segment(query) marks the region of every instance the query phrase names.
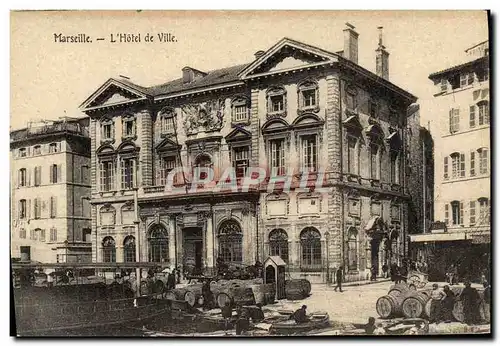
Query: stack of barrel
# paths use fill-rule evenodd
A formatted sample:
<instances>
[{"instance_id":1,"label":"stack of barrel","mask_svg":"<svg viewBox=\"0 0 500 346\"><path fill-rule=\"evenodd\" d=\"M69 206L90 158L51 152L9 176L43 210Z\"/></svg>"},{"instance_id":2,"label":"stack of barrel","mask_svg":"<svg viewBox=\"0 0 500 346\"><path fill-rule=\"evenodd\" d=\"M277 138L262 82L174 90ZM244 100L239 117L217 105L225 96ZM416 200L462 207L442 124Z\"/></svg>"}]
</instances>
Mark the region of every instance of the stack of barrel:
<instances>
[{"instance_id":1,"label":"stack of barrel","mask_svg":"<svg viewBox=\"0 0 500 346\"><path fill-rule=\"evenodd\" d=\"M397 317L416 318L422 317L426 318L430 318L430 308L431 304L430 295L432 288L428 287L418 291L411 288L405 283L391 285L388 294L381 297L377 300L376 307L377 313L383 318ZM453 310L453 315L456 320L462 322L464 321L462 301L456 301ZM479 308L480 313L483 320L489 321L489 306L483 301L483 292L480 291L481 302ZM457 298L460 294L463 287L450 287Z\"/></svg>"}]
</instances>

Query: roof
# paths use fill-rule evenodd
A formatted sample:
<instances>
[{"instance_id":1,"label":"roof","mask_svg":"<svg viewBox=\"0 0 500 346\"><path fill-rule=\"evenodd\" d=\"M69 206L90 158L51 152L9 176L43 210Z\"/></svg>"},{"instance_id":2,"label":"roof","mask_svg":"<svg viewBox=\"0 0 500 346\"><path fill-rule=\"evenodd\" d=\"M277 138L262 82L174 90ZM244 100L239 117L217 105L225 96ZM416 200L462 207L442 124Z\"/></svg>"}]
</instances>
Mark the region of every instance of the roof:
<instances>
[{"instance_id":1,"label":"roof","mask_svg":"<svg viewBox=\"0 0 500 346\"><path fill-rule=\"evenodd\" d=\"M190 83L183 83L182 78L177 79L163 84L146 88L145 93L152 96L156 96L164 94L185 91L192 89L226 83L234 81L239 81L238 73L249 65L248 63L214 70L207 72L206 76L198 80L196 80Z\"/></svg>"},{"instance_id":2,"label":"roof","mask_svg":"<svg viewBox=\"0 0 500 346\"><path fill-rule=\"evenodd\" d=\"M479 43L474 45L475 46L470 47L465 50L466 53L471 50L475 48L488 42L488 40L484 40L486 41L483 41Z\"/></svg>"},{"instance_id":3,"label":"roof","mask_svg":"<svg viewBox=\"0 0 500 346\"><path fill-rule=\"evenodd\" d=\"M443 75L456 71L481 63L488 62L489 60L488 61L489 56L485 56L474 60L466 62L462 64L451 67L434 73L430 74L428 78L432 80Z\"/></svg>"},{"instance_id":4,"label":"roof","mask_svg":"<svg viewBox=\"0 0 500 346\"><path fill-rule=\"evenodd\" d=\"M274 262L277 266L286 266L286 264L280 256L270 256L263 262L265 263L269 261L270 260Z\"/></svg>"}]
</instances>

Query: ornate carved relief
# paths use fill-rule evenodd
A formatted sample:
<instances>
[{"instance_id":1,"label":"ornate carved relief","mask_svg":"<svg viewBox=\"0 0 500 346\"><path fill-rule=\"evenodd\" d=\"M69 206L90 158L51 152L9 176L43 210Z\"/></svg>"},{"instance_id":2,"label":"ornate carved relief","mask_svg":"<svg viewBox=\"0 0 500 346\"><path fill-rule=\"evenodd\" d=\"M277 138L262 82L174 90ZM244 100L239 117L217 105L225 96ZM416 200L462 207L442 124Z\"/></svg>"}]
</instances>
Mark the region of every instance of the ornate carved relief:
<instances>
[{"instance_id":1,"label":"ornate carved relief","mask_svg":"<svg viewBox=\"0 0 500 346\"><path fill-rule=\"evenodd\" d=\"M181 107L184 118L183 123L184 129L187 135L192 135L201 132L219 131L223 127L223 122L225 106L225 99L216 99L197 104L193 104L185 105Z\"/></svg>"}]
</instances>

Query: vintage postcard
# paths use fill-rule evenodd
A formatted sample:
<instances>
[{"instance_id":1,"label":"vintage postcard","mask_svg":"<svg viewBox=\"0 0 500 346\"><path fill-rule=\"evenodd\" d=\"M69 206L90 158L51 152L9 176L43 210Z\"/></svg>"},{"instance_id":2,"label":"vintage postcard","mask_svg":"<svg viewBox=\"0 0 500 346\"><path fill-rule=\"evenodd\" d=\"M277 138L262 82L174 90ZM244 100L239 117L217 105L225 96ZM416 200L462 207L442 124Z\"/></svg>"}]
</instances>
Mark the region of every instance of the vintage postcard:
<instances>
[{"instance_id":1,"label":"vintage postcard","mask_svg":"<svg viewBox=\"0 0 500 346\"><path fill-rule=\"evenodd\" d=\"M11 293L15 336L141 336L160 337L315 336L442 335L473 334L490 336L491 275L491 180L489 11L11 11L10 209Z\"/></svg>"}]
</instances>

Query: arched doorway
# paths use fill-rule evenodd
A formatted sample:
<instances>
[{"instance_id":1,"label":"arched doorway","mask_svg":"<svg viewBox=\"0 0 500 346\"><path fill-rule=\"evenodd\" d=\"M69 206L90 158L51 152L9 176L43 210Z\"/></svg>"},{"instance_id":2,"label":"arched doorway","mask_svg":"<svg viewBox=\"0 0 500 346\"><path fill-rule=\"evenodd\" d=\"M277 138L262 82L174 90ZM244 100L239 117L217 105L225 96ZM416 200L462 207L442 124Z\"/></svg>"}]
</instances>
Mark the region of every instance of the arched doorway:
<instances>
[{"instance_id":1,"label":"arched doorway","mask_svg":"<svg viewBox=\"0 0 500 346\"><path fill-rule=\"evenodd\" d=\"M234 220L228 220L223 222L219 228L218 236L219 246L219 256L227 263L242 263L242 246L243 234L240 226L238 222Z\"/></svg>"},{"instance_id":2,"label":"arched doorway","mask_svg":"<svg viewBox=\"0 0 500 346\"><path fill-rule=\"evenodd\" d=\"M169 260L168 245L168 235L167 231L163 226L159 225L154 225L151 229L148 236L149 252L149 262L166 262Z\"/></svg>"}]
</instances>

